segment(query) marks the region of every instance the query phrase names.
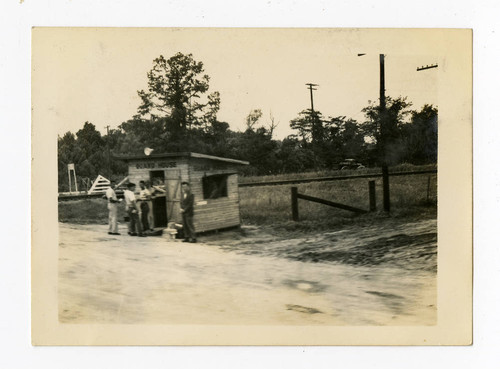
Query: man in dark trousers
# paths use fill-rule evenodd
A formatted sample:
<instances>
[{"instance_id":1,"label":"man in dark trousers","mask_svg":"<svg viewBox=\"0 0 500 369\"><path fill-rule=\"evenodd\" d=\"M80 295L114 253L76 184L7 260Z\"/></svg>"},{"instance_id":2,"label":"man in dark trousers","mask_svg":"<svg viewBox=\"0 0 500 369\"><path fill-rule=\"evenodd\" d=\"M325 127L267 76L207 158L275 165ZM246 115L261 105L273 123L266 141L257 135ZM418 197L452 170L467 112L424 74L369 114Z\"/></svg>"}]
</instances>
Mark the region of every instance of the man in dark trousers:
<instances>
[{"instance_id":1,"label":"man in dark trousers","mask_svg":"<svg viewBox=\"0 0 500 369\"><path fill-rule=\"evenodd\" d=\"M194 196L191 191L190 186L188 182L182 182L182 197L180 205L181 209L183 224L184 239L183 242L187 242L196 243L196 235L193 222L194 210Z\"/></svg>"},{"instance_id":2,"label":"man in dark trousers","mask_svg":"<svg viewBox=\"0 0 500 369\"><path fill-rule=\"evenodd\" d=\"M148 220L149 216L150 208L148 202L150 201L151 197L149 190L146 188L145 181L140 180L140 192L139 197L137 200L140 206L141 213L141 217L142 231L146 231L150 230L150 225Z\"/></svg>"},{"instance_id":3,"label":"man in dark trousers","mask_svg":"<svg viewBox=\"0 0 500 369\"><path fill-rule=\"evenodd\" d=\"M130 219L129 228L129 232L128 232L130 236L135 236L144 237L146 236L142 233L142 229L139 217L139 208L136 201L135 192L136 185L133 183L127 183L127 190L124 191L124 196L126 204L126 208L128 215Z\"/></svg>"}]
</instances>

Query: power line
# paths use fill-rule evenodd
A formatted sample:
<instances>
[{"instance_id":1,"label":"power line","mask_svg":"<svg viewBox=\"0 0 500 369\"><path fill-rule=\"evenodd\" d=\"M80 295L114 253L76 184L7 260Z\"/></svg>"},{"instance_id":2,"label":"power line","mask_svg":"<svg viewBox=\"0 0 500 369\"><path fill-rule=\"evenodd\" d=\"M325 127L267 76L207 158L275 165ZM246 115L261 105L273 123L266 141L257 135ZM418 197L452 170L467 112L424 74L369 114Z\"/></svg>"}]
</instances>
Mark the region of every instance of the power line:
<instances>
[{"instance_id":1,"label":"power line","mask_svg":"<svg viewBox=\"0 0 500 369\"><path fill-rule=\"evenodd\" d=\"M420 71L433 68L437 68L438 66L437 62L436 64L428 65L420 67L417 67L416 71Z\"/></svg>"}]
</instances>

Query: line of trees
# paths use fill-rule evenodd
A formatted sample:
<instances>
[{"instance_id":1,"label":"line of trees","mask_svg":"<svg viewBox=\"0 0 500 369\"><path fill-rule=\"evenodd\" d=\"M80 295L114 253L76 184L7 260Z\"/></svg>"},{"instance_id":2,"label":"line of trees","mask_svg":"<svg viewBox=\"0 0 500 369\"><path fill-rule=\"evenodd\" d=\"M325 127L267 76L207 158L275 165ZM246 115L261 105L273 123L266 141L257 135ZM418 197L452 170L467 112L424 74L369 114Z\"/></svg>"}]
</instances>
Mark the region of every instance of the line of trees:
<instances>
[{"instance_id":1,"label":"line of trees","mask_svg":"<svg viewBox=\"0 0 500 369\"><path fill-rule=\"evenodd\" d=\"M277 126L272 115L265 120L260 109L251 110L246 118L246 128L243 132L231 130L229 124L218 120L217 115L220 105L220 94L216 91L210 92L209 76L204 73L203 63L195 61L191 54L178 53L168 59L161 56L153 60L153 68L147 73L148 89L138 91L141 102L136 115L105 135L101 134L92 123L86 122L76 134L69 132L58 138L59 191L67 190L67 164L75 163L79 177L88 181L96 178L98 174L119 178L126 175L127 167L122 161L113 158L113 154L141 154L145 147L153 148L156 153L190 151L250 161L250 165L244 168L244 174L253 175L288 173L337 168L339 162L347 158L353 158L368 166L378 165L379 159L380 123L382 119L392 127L386 151L390 153L390 165L402 163L424 164L437 163L437 108L427 104L419 110L411 110L411 102L402 97L386 99L386 109L382 118L378 105L372 103L363 109L365 120L360 122L346 116L324 117L319 111L303 110L289 123L295 133L281 140L273 139L274 131ZM108 163L108 149L112 155Z\"/></svg>"}]
</instances>

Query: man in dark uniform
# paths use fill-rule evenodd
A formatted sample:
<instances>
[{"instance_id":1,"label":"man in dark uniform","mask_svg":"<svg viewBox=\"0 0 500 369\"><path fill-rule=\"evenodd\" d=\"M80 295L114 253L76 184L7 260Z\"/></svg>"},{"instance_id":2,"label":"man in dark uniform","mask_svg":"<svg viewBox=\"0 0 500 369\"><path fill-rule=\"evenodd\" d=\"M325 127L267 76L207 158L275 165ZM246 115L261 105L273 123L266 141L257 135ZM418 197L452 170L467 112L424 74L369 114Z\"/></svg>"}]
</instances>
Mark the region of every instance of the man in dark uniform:
<instances>
[{"instance_id":1,"label":"man in dark uniform","mask_svg":"<svg viewBox=\"0 0 500 369\"><path fill-rule=\"evenodd\" d=\"M194 196L191 191L190 186L188 182L182 182L182 197L180 205L181 209L183 224L184 239L183 242L187 242L196 243L196 235L193 222L194 210Z\"/></svg>"}]
</instances>

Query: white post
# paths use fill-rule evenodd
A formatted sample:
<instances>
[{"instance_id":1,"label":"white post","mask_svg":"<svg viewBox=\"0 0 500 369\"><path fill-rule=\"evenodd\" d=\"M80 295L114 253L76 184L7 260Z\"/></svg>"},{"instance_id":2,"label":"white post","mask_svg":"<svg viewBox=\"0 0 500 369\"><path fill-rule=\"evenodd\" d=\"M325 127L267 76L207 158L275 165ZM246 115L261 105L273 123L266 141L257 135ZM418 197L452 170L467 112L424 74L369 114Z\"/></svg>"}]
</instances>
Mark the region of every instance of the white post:
<instances>
[{"instance_id":1,"label":"white post","mask_svg":"<svg viewBox=\"0 0 500 369\"><path fill-rule=\"evenodd\" d=\"M69 189L70 194L71 192L71 166L74 164L68 164L68 177Z\"/></svg>"},{"instance_id":2,"label":"white post","mask_svg":"<svg viewBox=\"0 0 500 369\"><path fill-rule=\"evenodd\" d=\"M76 192L78 192L78 187L76 175L76 171L73 169L73 170L75 185Z\"/></svg>"}]
</instances>

